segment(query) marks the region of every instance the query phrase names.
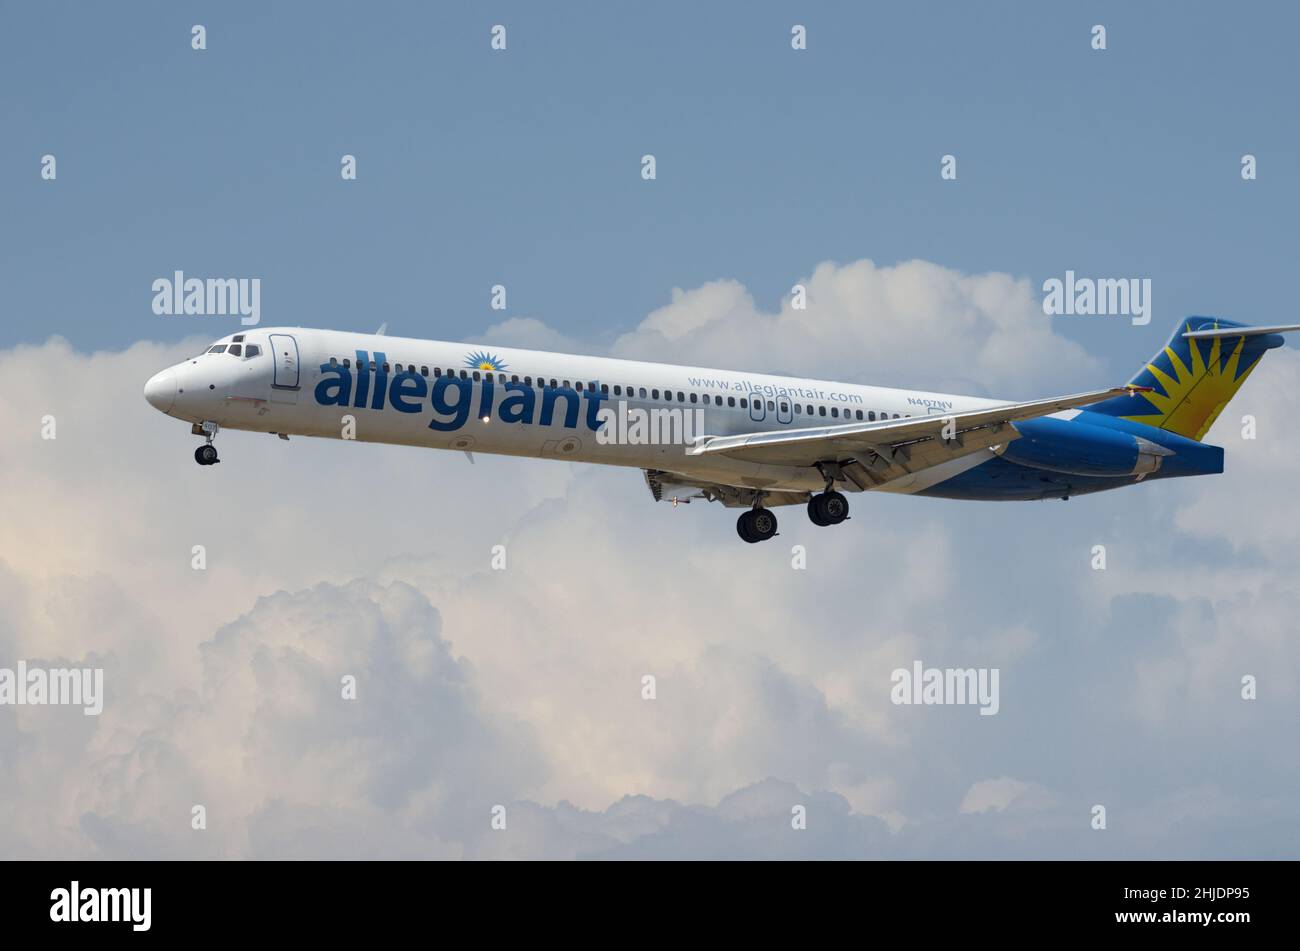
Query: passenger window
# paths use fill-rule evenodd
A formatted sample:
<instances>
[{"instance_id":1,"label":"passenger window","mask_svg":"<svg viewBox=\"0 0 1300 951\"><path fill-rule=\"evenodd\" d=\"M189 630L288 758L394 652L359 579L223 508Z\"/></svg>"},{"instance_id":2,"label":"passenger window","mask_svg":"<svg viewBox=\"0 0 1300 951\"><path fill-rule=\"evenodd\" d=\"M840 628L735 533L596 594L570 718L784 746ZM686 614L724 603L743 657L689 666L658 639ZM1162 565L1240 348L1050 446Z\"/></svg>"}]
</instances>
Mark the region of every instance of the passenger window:
<instances>
[{"instance_id":1,"label":"passenger window","mask_svg":"<svg viewBox=\"0 0 1300 951\"><path fill-rule=\"evenodd\" d=\"M659 391L653 388L651 392L654 399L659 399Z\"/></svg>"},{"instance_id":2,"label":"passenger window","mask_svg":"<svg viewBox=\"0 0 1300 951\"><path fill-rule=\"evenodd\" d=\"M747 398L740 398L740 408L748 408L748 402Z\"/></svg>"},{"instance_id":3,"label":"passenger window","mask_svg":"<svg viewBox=\"0 0 1300 951\"><path fill-rule=\"evenodd\" d=\"M727 403L728 407L734 408L736 404L736 401L734 397L727 397Z\"/></svg>"},{"instance_id":4,"label":"passenger window","mask_svg":"<svg viewBox=\"0 0 1300 951\"><path fill-rule=\"evenodd\" d=\"M767 408L770 412L776 408L773 400L767 400Z\"/></svg>"},{"instance_id":5,"label":"passenger window","mask_svg":"<svg viewBox=\"0 0 1300 951\"><path fill-rule=\"evenodd\" d=\"M780 405L780 412L784 413L789 411L789 407L787 403L783 402Z\"/></svg>"},{"instance_id":6,"label":"passenger window","mask_svg":"<svg viewBox=\"0 0 1300 951\"><path fill-rule=\"evenodd\" d=\"M826 406L818 406L818 415L823 417L826 416Z\"/></svg>"},{"instance_id":7,"label":"passenger window","mask_svg":"<svg viewBox=\"0 0 1300 951\"><path fill-rule=\"evenodd\" d=\"M614 395L617 396L621 395L621 385L614 385Z\"/></svg>"},{"instance_id":8,"label":"passenger window","mask_svg":"<svg viewBox=\"0 0 1300 951\"><path fill-rule=\"evenodd\" d=\"M425 377L429 377L429 370L428 366L422 365L420 369L421 376Z\"/></svg>"},{"instance_id":9,"label":"passenger window","mask_svg":"<svg viewBox=\"0 0 1300 951\"><path fill-rule=\"evenodd\" d=\"M714 397L716 406L723 406L723 398L719 395Z\"/></svg>"},{"instance_id":10,"label":"passenger window","mask_svg":"<svg viewBox=\"0 0 1300 951\"><path fill-rule=\"evenodd\" d=\"M350 368L351 366L350 359L346 358L343 361L344 368Z\"/></svg>"},{"instance_id":11,"label":"passenger window","mask_svg":"<svg viewBox=\"0 0 1300 951\"><path fill-rule=\"evenodd\" d=\"M600 388L602 395L609 395L609 386L606 384L601 384Z\"/></svg>"},{"instance_id":12,"label":"passenger window","mask_svg":"<svg viewBox=\"0 0 1300 951\"><path fill-rule=\"evenodd\" d=\"M867 414L868 421L875 421L876 417L875 411L868 411Z\"/></svg>"},{"instance_id":13,"label":"passenger window","mask_svg":"<svg viewBox=\"0 0 1300 951\"><path fill-rule=\"evenodd\" d=\"M335 357L329 357L329 367L335 367L339 364ZM250 345L250 350L254 349Z\"/></svg>"},{"instance_id":14,"label":"passenger window","mask_svg":"<svg viewBox=\"0 0 1300 951\"><path fill-rule=\"evenodd\" d=\"M377 368L376 362L373 360L369 360L369 369L374 372Z\"/></svg>"},{"instance_id":15,"label":"passenger window","mask_svg":"<svg viewBox=\"0 0 1300 951\"><path fill-rule=\"evenodd\" d=\"M382 365L382 369L384 373L388 373L390 371L390 367L389 363L385 362Z\"/></svg>"},{"instance_id":16,"label":"passenger window","mask_svg":"<svg viewBox=\"0 0 1300 951\"><path fill-rule=\"evenodd\" d=\"M690 393L690 400L693 404L698 402L698 395L695 393Z\"/></svg>"},{"instance_id":17,"label":"passenger window","mask_svg":"<svg viewBox=\"0 0 1300 951\"><path fill-rule=\"evenodd\" d=\"M802 406L799 404L794 404L794 412L797 416L802 414Z\"/></svg>"}]
</instances>

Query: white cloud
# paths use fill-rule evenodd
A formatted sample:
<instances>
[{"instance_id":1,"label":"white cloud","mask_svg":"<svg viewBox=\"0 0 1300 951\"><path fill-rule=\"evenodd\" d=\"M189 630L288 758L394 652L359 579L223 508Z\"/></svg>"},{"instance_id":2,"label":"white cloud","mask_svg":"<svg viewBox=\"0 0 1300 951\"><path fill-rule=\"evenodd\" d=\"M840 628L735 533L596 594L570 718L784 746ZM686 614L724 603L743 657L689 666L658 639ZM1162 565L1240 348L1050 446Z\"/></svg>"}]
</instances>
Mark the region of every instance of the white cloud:
<instances>
[{"instance_id":1,"label":"white cloud","mask_svg":"<svg viewBox=\"0 0 1300 951\"><path fill-rule=\"evenodd\" d=\"M510 318L488 328L483 334L475 338L474 342L494 345L554 352L579 353L586 352L582 342L564 335L536 318Z\"/></svg>"},{"instance_id":2,"label":"white cloud","mask_svg":"<svg viewBox=\"0 0 1300 951\"><path fill-rule=\"evenodd\" d=\"M1101 365L1078 345L1055 334L1028 281L997 273L970 276L921 260L880 268L868 259L845 265L821 263L806 280L807 310L795 310L788 295L774 314L760 309L743 286L733 281L717 281L689 291L674 289L672 303L655 311L612 345L613 356L784 372L812 377L973 393L1042 394L1035 387L1059 388L1074 381L1101 384Z\"/></svg>"},{"instance_id":3,"label":"white cloud","mask_svg":"<svg viewBox=\"0 0 1300 951\"><path fill-rule=\"evenodd\" d=\"M192 348L138 344L121 353L83 355L56 341L0 353L3 494L0 498L0 658L94 659L105 667L109 702L98 720L47 708L0 711L1 853L32 855L916 855L1223 854L1268 849L1297 824L1298 767L1287 758L1300 650L1292 636L1295 516L1276 503L1297 463L1282 446L1230 447L1228 475L1048 504L990 505L859 495L847 525L817 530L796 510L781 510L781 536L768 546L744 546L733 536L734 513L711 505L656 506L636 472L559 464L378 446L222 433L222 466L195 467L187 428L144 404L141 381ZM738 366L778 353L798 372L971 374L1003 386L1056 362L1091 372L1006 276L967 277L919 262L888 268L820 266L809 284L826 323L801 343L804 315L757 313L743 289L726 283L686 292L614 347L644 358L716 351ZM891 705L889 672L920 658L928 665L1001 667L1001 713ZM1277 383L1266 364L1247 385L1287 408L1291 355L1276 354ZM1119 836L1088 838L1087 809L1104 787ZM1162 802L1197 802L1190 830L1157 821ZM1097 540L1108 543L1113 571L1091 572L1087 556ZM1261 671L1260 701L1238 699L1239 674ZM792 800L809 802L809 829L793 833L788 814ZM360 700L338 699L338 676L359 674ZM209 806L208 832L189 830L192 803ZM492 804L510 813L508 833L488 828ZM807 546L808 571L791 570L789 545ZM509 569L490 570L491 546L508 545ZM57 414L59 439L39 439L43 414ZM209 570L190 569L190 547L207 545ZM658 700L641 700L642 675L657 676ZM865 332L855 323L871 312L894 315ZM915 346L944 336L956 349Z\"/></svg>"},{"instance_id":4,"label":"white cloud","mask_svg":"<svg viewBox=\"0 0 1300 951\"><path fill-rule=\"evenodd\" d=\"M1023 782L1012 777L1002 777L995 779L983 780L972 785L963 798L958 808L962 814L980 813L989 811L1002 812L1012 808L1018 809L1041 810L1054 805L1054 798L1049 790L1039 784Z\"/></svg>"}]
</instances>

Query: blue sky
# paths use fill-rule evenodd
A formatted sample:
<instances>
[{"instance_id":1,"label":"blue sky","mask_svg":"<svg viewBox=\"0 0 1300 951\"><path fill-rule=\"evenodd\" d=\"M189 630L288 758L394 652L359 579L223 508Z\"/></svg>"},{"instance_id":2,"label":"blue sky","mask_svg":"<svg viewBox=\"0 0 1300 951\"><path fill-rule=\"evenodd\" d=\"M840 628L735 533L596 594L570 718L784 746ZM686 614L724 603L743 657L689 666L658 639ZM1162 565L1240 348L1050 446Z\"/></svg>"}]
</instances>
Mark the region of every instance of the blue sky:
<instances>
[{"instance_id":1,"label":"blue sky","mask_svg":"<svg viewBox=\"0 0 1300 951\"><path fill-rule=\"evenodd\" d=\"M487 308L490 285L509 287L509 316L532 316L597 347L667 301L671 290L721 278L740 280L768 310L820 261L927 259L964 272L1003 271L1040 282L1064 273L1152 277L1156 318L1149 327L1074 319L1061 328L1124 374L1161 342L1179 315L1211 312L1259 323L1287 316L1294 308L1281 279L1293 266L1298 198L1292 41L1300 16L1287 5L1235 6L1231 15L1203 4L745 4L431 4L131 4L9 4L0 41L0 91L6 147L0 150L0 258L8 308L0 343L37 342L59 333L81 348L116 348L138 339L175 340L204 328L202 319L170 320L152 315L150 282L171 272L262 277L264 322L369 330L388 320L391 333L470 340L504 316ZM1242 153L1258 155L1260 180L1240 180ZM341 154L358 156L358 182L339 179ZM493 23L508 26L508 51L488 50ZM942 154L958 157L958 182L939 180ZM57 156L58 182L40 181L39 158ZM789 49L793 22L807 24L808 50ZM1107 25L1108 50L1090 49L1091 24ZM658 180L640 180L641 154L657 156ZM208 50L190 50L189 27L207 26Z\"/></svg>"}]
</instances>

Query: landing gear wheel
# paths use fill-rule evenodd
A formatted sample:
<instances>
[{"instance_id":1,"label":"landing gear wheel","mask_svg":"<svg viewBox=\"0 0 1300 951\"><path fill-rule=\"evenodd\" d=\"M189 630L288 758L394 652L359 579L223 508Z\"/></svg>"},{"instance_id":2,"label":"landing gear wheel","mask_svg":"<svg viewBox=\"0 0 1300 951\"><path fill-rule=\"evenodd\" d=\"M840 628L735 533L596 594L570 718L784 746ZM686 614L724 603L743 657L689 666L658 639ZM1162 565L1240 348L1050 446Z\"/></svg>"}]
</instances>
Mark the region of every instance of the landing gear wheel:
<instances>
[{"instance_id":1,"label":"landing gear wheel","mask_svg":"<svg viewBox=\"0 0 1300 951\"><path fill-rule=\"evenodd\" d=\"M196 462L201 465L211 465L219 462L218 453L214 446L210 444L206 444L197 448L194 455Z\"/></svg>"},{"instance_id":2,"label":"landing gear wheel","mask_svg":"<svg viewBox=\"0 0 1300 951\"><path fill-rule=\"evenodd\" d=\"M757 508L743 513L739 518L737 524L737 530L740 537L748 543L755 543L769 539L777 533L777 520L775 515L767 509Z\"/></svg>"},{"instance_id":3,"label":"landing gear wheel","mask_svg":"<svg viewBox=\"0 0 1300 951\"><path fill-rule=\"evenodd\" d=\"M838 492L831 490L815 496L808 502L808 514L813 523L820 526L825 526L839 524L848 517L848 501L845 496Z\"/></svg>"}]
</instances>

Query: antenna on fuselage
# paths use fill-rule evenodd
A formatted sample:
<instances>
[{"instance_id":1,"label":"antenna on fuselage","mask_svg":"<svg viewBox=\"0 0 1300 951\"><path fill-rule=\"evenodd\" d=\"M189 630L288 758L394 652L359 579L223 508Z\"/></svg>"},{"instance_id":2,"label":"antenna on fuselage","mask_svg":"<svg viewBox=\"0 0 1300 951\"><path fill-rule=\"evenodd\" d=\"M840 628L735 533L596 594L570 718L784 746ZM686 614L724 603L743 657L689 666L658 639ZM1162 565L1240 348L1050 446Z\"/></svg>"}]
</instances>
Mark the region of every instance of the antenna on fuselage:
<instances>
[{"instance_id":1,"label":"antenna on fuselage","mask_svg":"<svg viewBox=\"0 0 1300 951\"><path fill-rule=\"evenodd\" d=\"M375 335L381 336L385 335L388 324L389 323L385 322L380 325L380 327L376 330Z\"/></svg>"}]
</instances>

